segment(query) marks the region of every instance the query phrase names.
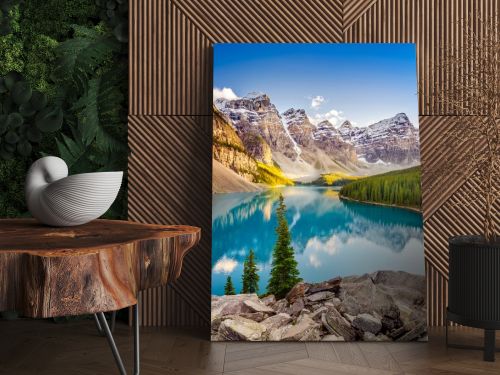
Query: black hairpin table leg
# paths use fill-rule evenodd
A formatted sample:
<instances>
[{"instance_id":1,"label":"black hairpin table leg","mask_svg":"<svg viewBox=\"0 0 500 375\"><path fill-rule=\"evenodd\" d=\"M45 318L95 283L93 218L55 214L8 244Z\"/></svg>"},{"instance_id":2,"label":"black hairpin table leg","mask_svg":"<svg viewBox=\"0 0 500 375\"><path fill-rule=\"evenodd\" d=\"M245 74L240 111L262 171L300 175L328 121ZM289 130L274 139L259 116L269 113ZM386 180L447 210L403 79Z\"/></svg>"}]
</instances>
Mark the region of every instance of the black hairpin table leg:
<instances>
[{"instance_id":1,"label":"black hairpin table leg","mask_svg":"<svg viewBox=\"0 0 500 375\"><path fill-rule=\"evenodd\" d=\"M105 334L105 333L102 327L96 314L94 314L94 318L99 335L103 336L104 338ZM111 333L114 333L116 322L116 311L113 311L111 317L110 322L111 320L111 325L110 329Z\"/></svg>"},{"instance_id":2,"label":"black hairpin table leg","mask_svg":"<svg viewBox=\"0 0 500 375\"><path fill-rule=\"evenodd\" d=\"M108 324L104 313L100 312L95 314L95 318L98 326L98 330L102 330L109 344L116 363L121 375L128 375L124 365L117 347L113 337L113 335ZM137 304L132 307L133 317L134 341L134 375L140 375L140 358L139 325L139 319L138 306Z\"/></svg>"}]
</instances>

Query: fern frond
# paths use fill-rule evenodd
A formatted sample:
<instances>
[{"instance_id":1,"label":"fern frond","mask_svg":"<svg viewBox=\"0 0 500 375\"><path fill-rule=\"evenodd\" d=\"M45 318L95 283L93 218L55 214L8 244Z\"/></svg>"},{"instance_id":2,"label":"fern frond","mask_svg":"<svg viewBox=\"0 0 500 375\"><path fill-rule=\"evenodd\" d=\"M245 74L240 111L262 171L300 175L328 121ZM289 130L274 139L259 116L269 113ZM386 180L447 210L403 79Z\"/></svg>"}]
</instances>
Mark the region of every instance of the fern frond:
<instances>
[{"instance_id":1,"label":"fern frond","mask_svg":"<svg viewBox=\"0 0 500 375\"><path fill-rule=\"evenodd\" d=\"M111 71L100 76L93 78L89 81L87 89L84 94L74 105L71 109L76 111L78 118L78 129L82 137L82 140L87 146L94 141L97 148L104 152L108 152L123 151L127 149L123 138L126 133L126 126L120 117L120 108L124 97L116 83L116 78ZM121 140L118 135L121 135Z\"/></svg>"},{"instance_id":2,"label":"fern frond","mask_svg":"<svg viewBox=\"0 0 500 375\"><path fill-rule=\"evenodd\" d=\"M112 35L101 34L97 30L76 25L72 25L76 36L63 42L57 47L56 52L58 56L58 61L54 72L54 76L63 81L71 81L72 86L80 92L84 90L89 76L93 73L105 62L111 58L112 54L121 48L120 44Z\"/></svg>"},{"instance_id":3,"label":"fern frond","mask_svg":"<svg viewBox=\"0 0 500 375\"><path fill-rule=\"evenodd\" d=\"M89 147L82 142L78 136L71 138L62 133L60 138L56 139L57 148L60 156L66 163L71 173L79 173L92 171L93 167L89 159L88 160Z\"/></svg>"}]
</instances>

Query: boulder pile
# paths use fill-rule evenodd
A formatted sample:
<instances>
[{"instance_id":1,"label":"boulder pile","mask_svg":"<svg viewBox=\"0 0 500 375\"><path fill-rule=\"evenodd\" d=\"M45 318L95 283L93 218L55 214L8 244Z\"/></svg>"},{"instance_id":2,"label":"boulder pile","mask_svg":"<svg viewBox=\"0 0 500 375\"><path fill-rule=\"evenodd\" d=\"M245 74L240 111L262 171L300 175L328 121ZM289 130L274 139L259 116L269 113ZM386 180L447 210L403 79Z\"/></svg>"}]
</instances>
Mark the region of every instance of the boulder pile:
<instances>
[{"instance_id":1,"label":"boulder pile","mask_svg":"<svg viewBox=\"0 0 500 375\"><path fill-rule=\"evenodd\" d=\"M398 271L379 271L361 276L340 277L314 284L301 282L295 285L284 298L277 300L272 294L261 298L255 294L245 294L221 296L212 296L211 334L214 341L238 340L259 341L403 341L426 340L425 285L424 276Z\"/></svg>"}]
</instances>

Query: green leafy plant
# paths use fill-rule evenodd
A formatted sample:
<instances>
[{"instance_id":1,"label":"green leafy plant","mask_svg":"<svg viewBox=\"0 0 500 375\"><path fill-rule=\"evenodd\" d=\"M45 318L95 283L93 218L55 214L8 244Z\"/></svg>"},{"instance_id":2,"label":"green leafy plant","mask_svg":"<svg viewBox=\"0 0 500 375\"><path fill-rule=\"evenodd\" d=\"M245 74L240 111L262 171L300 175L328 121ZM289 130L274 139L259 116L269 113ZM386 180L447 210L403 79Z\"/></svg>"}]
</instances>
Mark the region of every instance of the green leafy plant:
<instances>
[{"instance_id":1,"label":"green leafy plant","mask_svg":"<svg viewBox=\"0 0 500 375\"><path fill-rule=\"evenodd\" d=\"M45 94L31 88L30 84L17 72L11 72L0 78L0 156L4 159L9 159L16 154L25 157L29 156L34 148L42 139L42 133L47 133L56 131L61 128L63 121L63 114L61 109L57 107L49 105Z\"/></svg>"},{"instance_id":2,"label":"green leafy plant","mask_svg":"<svg viewBox=\"0 0 500 375\"><path fill-rule=\"evenodd\" d=\"M74 37L61 43L55 51L58 57L53 75L55 81L61 83L65 88L76 89L78 94L82 92L87 88L88 79L93 76L100 67L110 60L114 52L117 52L121 46L115 39L108 34L100 32L99 28L89 28L77 25L73 25Z\"/></svg>"},{"instance_id":3,"label":"green leafy plant","mask_svg":"<svg viewBox=\"0 0 500 375\"><path fill-rule=\"evenodd\" d=\"M24 176L29 165L37 158L44 155L56 155L62 157L69 166L70 174L111 170L126 170L128 153L127 144L127 88L128 54L126 26L128 22L128 1L122 0L101 2L93 0L32 0L23 2L6 0L9 4L9 11L0 13L0 26L4 16L8 17L10 27L0 39L0 169L13 168L19 172L19 176ZM6 190L2 189L0 193L0 215L18 216L27 210L22 200L15 203L8 198ZM126 218L126 175L123 186L115 202L105 217L110 218ZM16 187L22 196L22 184Z\"/></svg>"},{"instance_id":4,"label":"green leafy plant","mask_svg":"<svg viewBox=\"0 0 500 375\"><path fill-rule=\"evenodd\" d=\"M14 8L16 6L23 2L20 0L3 0L0 4L0 35L4 36L9 34L12 30L12 16L11 12Z\"/></svg>"},{"instance_id":5,"label":"green leafy plant","mask_svg":"<svg viewBox=\"0 0 500 375\"><path fill-rule=\"evenodd\" d=\"M54 80L58 85L58 92L54 98L63 107L66 120L62 133L56 138L57 149L60 155L67 163L71 173L117 170L126 170L128 152L127 143L126 97L123 93L126 89L126 83L123 79L127 73L126 55L122 44L117 41L106 28L101 25L91 28L73 25L74 37L63 42L56 49L57 60L53 75ZM110 212L111 217L123 217L126 213L126 195L122 191Z\"/></svg>"},{"instance_id":6,"label":"green leafy plant","mask_svg":"<svg viewBox=\"0 0 500 375\"><path fill-rule=\"evenodd\" d=\"M99 14L102 20L108 23L112 27L113 33L117 40L123 43L128 42L128 0L96 0L96 4L100 10Z\"/></svg>"},{"instance_id":7,"label":"green leafy plant","mask_svg":"<svg viewBox=\"0 0 500 375\"><path fill-rule=\"evenodd\" d=\"M125 165L127 153L126 138L126 120L122 114L122 104L125 98L120 87L122 78L125 73L123 69L110 68L106 66L112 55L120 50L120 44L108 34L103 34L98 30L75 26L75 38L63 42L56 50L59 57L58 63L54 73L56 81L60 83L62 103L69 101L70 106L66 106L68 132L60 135L57 140L57 147L61 157L68 163L71 173L79 173L87 171L123 169ZM68 101L71 92L74 96Z\"/></svg>"}]
</instances>

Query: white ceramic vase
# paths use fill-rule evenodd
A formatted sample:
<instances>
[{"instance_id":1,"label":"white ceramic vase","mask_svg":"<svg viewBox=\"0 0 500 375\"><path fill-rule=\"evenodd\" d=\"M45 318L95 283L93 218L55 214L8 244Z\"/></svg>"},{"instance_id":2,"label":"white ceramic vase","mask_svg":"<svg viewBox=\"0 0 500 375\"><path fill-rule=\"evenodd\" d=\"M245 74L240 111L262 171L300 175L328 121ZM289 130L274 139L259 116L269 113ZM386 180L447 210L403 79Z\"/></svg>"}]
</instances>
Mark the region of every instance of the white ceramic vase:
<instances>
[{"instance_id":1,"label":"white ceramic vase","mask_svg":"<svg viewBox=\"0 0 500 375\"><path fill-rule=\"evenodd\" d=\"M27 175L25 187L25 193L28 209L35 218L42 223L53 226L72 226L84 224L101 216L107 211L116 198L120 188L124 172L107 172L85 173L68 176L68 168L64 160L53 156L47 156L35 161L30 168Z\"/></svg>"}]
</instances>

